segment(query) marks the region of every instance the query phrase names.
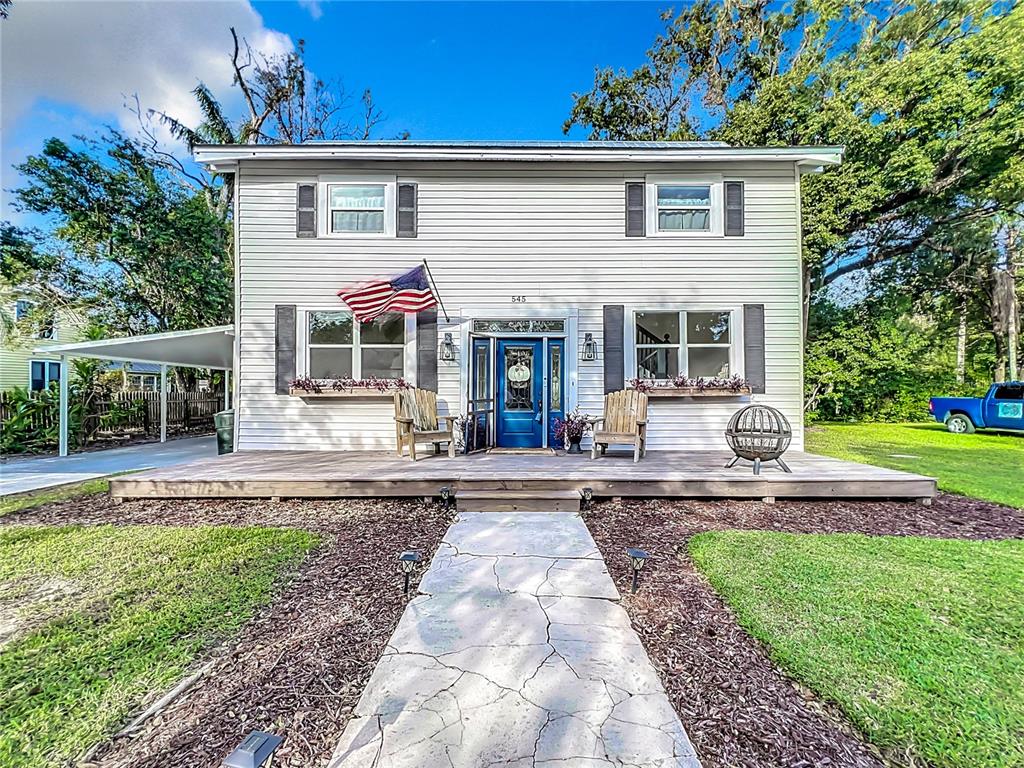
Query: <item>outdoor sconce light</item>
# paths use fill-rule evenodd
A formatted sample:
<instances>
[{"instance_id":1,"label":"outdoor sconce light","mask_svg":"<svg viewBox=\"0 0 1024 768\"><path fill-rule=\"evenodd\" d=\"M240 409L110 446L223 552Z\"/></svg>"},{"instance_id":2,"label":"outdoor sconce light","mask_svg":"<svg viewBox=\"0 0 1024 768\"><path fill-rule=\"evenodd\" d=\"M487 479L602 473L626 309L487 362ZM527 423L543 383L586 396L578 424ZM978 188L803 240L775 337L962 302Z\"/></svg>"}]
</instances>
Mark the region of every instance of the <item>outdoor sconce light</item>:
<instances>
[{"instance_id":1,"label":"outdoor sconce light","mask_svg":"<svg viewBox=\"0 0 1024 768\"><path fill-rule=\"evenodd\" d=\"M582 500L582 509L590 509L593 499L593 489L590 487L583 487L580 492Z\"/></svg>"},{"instance_id":2,"label":"outdoor sconce light","mask_svg":"<svg viewBox=\"0 0 1024 768\"><path fill-rule=\"evenodd\" d=\"M635 548L627 548L626 553L630 560L633 571L632 588L632 593L636 594L638 587L638 580L640 572L649 558L649 554L642 550Z\"/></svg>"},{"instance_id":3,"label":"outdoor sconce light","mask_svg":"<svg viewBox=\"0 0 1024 768\"><path fill-rule=\"evenodd\" d=\"M406 551L400 554L398 558L404 577L404 594L408 594L411 574L422 559L420 553L416 551Z\"/></svg>"},{"instance_id":4,"label":"outdoor sconce light","mask_svg":"<svg viewBox=\"0 0 1024 768\"><path fill-rule=\"evenodd\" d=\"M223 768L270 768L274 752L284 740L284 737L258 731L252 731L242 742L222 763Z\"/></svg>"},{"instance_id":5,"label":"outdoor sconce light","mask_svg":"<svg viewBox=\"0 0 1024 768\"><path fill-rule=\"evenodd\" d=\"M445 509L451 509L454 499L454 495L450 486L444 486L439 489L439 494L442 504Z\"/></svg>"},{"instance_id":6,"label":"outdoor sconce light","mask_svg":"<svg viewBox=\"0 0 1024 768\"><path fill-rule=\"evenodd\" d=\"M584 361L595 361L597 358L597 344L593 337L593 333L587 332L582 346L581 359Z\"/></svg>"},{"instance_id":7,"label":"outdoor sconce light","mask_svg":"<svg viewBox=\"0 0 1024 768\"><path fill-rule=\"evenodd\" d=\"M452 332L445 332L443 340L440 345L439 350L439 357L441 361L447 362L451 362L455 360L455 349Z\"/></svg>"}]
</instances>

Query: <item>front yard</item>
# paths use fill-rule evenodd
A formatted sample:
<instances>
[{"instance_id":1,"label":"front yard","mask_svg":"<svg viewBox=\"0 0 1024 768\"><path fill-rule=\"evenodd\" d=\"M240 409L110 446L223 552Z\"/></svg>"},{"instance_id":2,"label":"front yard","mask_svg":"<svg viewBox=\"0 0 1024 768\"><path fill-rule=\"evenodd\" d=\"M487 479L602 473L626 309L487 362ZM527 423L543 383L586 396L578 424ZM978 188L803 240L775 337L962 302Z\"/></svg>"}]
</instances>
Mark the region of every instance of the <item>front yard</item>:
<instances>
[{"instance_id":1,"label":"front yard","mask_svg":"<svg viewBox=\"0 0 1024 768\"><path fill-rule=\"evenodd\" d=\"M778 502L630 500L598 504L585 518L623 595L626 608L706 768L824 765L864 768L1020 768L1024 762L1024 517L1017 510L941 494L928 509L908 502ZM651 553L637 595L628 595L630 572L625 546L637 546Z\"/></svg>"},{"instance_id":2,"label":"front yard","mask_svg":"<svg viewBox=\"0 0 1024 768\"><path fill-rule=\"evenodd\" d=\"M902 537L870 537L857 534L818 535L731 531L703 533L691 539L689 549L696 565L735 612L742 627L768 648L772 659L787 673L828 701L835 702L869 740L884 751L938 767L971 766L978 768L1024 765L1024 540L965 541Z\"/></svg>"},{"instance_id":3,"label":"front yard","mask_svg":"<svg viewBox=\"0 0 1024 768\"><path fill-rule=\"evenodd\" d=\"M806 451L936 477L941 490L1024 509L1024 436L1006 433L980 432L972 434L953 434L946 431L943 425L935 423L887 424L881 423L829 423L809 426L806 433Z\"/></svg>"},{"instance_id":4,"label":"front yard","mask_svg":"<svg viewBox=\"0 0 1024 768\"><path fill-rule=\"evenodd\" d=\"M314 547L318 538L305 532L254 528L197 527L187 528L97 526L0 528L0 765L38 766L63 763L80 756L82 749L118 729L148 693L171 687L183 675L199 651L234 634L270 596L276 583Z\"/></svg>"}]
</instances>

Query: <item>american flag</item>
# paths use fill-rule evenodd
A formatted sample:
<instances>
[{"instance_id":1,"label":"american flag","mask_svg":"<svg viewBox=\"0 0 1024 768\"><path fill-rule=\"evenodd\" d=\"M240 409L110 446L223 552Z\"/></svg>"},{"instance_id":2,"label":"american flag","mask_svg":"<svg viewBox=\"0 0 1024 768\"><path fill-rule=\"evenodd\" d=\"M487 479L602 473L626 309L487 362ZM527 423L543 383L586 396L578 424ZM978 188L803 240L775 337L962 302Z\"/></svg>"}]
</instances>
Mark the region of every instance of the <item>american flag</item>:
<instances>
[{"instance_id":1,"label":"american flag","mask_svg":"<svg viewBox=\"0 0 1024 768\"><path fill-rule=\"evenodd\" d=\"M386 312L415 313L435 305L437 301L431 290L424 266L420 265L390 280L380 279L352 286L339 291L338 295L352 310L356 318L362 322L367 322Z\"/></svg>"}]
</instances>

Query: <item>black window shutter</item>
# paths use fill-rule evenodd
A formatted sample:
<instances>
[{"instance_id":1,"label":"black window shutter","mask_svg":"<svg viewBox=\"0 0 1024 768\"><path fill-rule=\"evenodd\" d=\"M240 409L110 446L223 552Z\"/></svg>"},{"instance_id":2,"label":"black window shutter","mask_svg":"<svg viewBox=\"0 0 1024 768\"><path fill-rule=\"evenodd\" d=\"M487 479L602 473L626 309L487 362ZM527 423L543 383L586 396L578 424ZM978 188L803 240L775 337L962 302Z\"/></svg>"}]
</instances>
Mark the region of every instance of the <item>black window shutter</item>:
<instances>
[{"instance_id":1,"label":"black window shutter","mask_svg":"<svg viewBox=\"0 0 1024 768\"><path fill-rule=\"evenodd\" d=\"M300 183L297 187L296 210L296 235L300 238L315 238L317 234L317 217L316 213L317 195L317 189L316 184Z\"/></svg>"},{"instance_id":2,"label":"black window shutter","mask_svg":"<svg viewBox=\"0 0 1024 768\"><path fill-rule=\"evenodd\" d=\"M275 377L277 394L288 394L291 381L295 379L296 375L296 305L275 305Z\"/></svg>"},{"instance_id":3,"label":"black window shutter","mask_svg":"<svg viewBox=\"0 0 1024 768\"><path fill-rule=\"evenodd\" d=\"M741 236L745 235L744 190L744 183L737 181L726 181L725 186L725 236Z\"/></svg>"},{"instance_id":4,"label":"black window shutter","mask_svg":"<svg viewBox=\"0 0 1024 768\"><path fill-rule=\"evenodd\" d=\"M413 183L398 183L397 188L397 224L396 231L397 237L412 238L417 237L417 185Z\"/></svg>"},{"instance_id":5,"label":"black window shutter","mask_svg":"<svg viewBox=\"0 0 1024 768\"><path fill-rule=\"evenodd\" d=\"M616 391L624 389L624 305L605 305L603 309L604 380L605 393Z\"/></svg>"},{"instance_id":6,"label":"black window shutter","mask_svg":"<svg viewBox=\"0 0 1024 768\"><path fill-rule=\"evenodd\" d=\"M626 237L645 237L645 182L626 182Z\"/></svg>"},{"instance_id":7,"label":"black window shutter","mask_svg":"<svg viewBox=\"0 0 1024 768\"><path fill-rule=\"evenodd\" d=\"M438 370L438 352L437 309L427 309L418 313L416 317L416 338L417 360L416 383L417 387L437 392Z\"/></svg>"},{"instance_id":8,"label":"black window shutter","mask_svg":"<svg viewBox=\"0 0 1024 768\"><path fill-rule=\"evenodd\" d=\"M744 367L745 377L753 393L760 394L765 393L766 387L765 358L765 308L763 304L745 304L743 308Z\"/></svg>"}]
</instances>

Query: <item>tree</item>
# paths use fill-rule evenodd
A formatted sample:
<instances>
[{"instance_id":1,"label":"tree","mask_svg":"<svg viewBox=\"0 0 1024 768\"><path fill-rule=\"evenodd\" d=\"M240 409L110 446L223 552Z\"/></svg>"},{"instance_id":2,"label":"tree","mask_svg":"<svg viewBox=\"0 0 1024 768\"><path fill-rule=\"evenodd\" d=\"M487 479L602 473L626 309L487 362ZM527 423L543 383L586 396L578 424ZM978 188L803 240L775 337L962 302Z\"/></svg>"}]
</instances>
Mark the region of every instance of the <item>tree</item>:
<instances>
[{"instance_id":1,"label":"tree","mask_svg":"<svg viewBox=\"0 0 1024 768\"><path fill-rule=\"evenodd\" d=\"M589 126L592 138L716 138L740 145L841 144L847 148L843 166L804 180L803 191L805 295L809 302L812 294L843 276L916 250L943 230L1009 210L1024 197L1024 6L990 0L944 0L933 2L892 2L868 6L844 0L832 2L801 0L778 9L766 0L699 0L673 19L648 54L649 62L632 73L599 70L590 93L574 95L575 105L564 127Z\"/></svg>"},{"instance_id":2,"label":"tree","mask_svg":"<svg viewBox=\"0 0 1024 768\"><path fill-rule=\"evenodd\" d=\"M27 184L13 192L19 208L55 218L52 253L62 244L73 252L69 257L52 258L36 264L39 280L58 285L92 305L105 327L126 334L207 326L231 321L232 264L225 246L227 225L209 212L203 199L171 178L135 141L112 130L100 140L81 140L83 149L74 149L59 139L48 139L42 151L16 167ZM19 253L12 248L11 259Z\"/></svg>"},{"instance_id":3,"label":"tree","mask_svg":"<svg viewBox=\"0 0 1024 768\"><path fill-rule=\"evenodd\" d=\"M314 140L369 139L383 115L375 105L370 90L365 89L358 101L359 107L353 115L353 101L340 82L327 82L314 76L305 65L305 42L300 39L294 52L278 56L267 56L254 50L231 27L233 84L241 94L248 114L242 120L232 121L207 85L200 82L192 92L205 119L195 128L162 110L150 109L145 114L137 99L133 110L139 119L147 150L160 162L202 191L211 210L222 220L227 219L233 198L233 173L220 173L210 177L192 170L174 153L163 149L151 124L155 120L167 127L191 151L198 144L255 144L278 143L291 144Z\"/></svg>"}]
</instances>

